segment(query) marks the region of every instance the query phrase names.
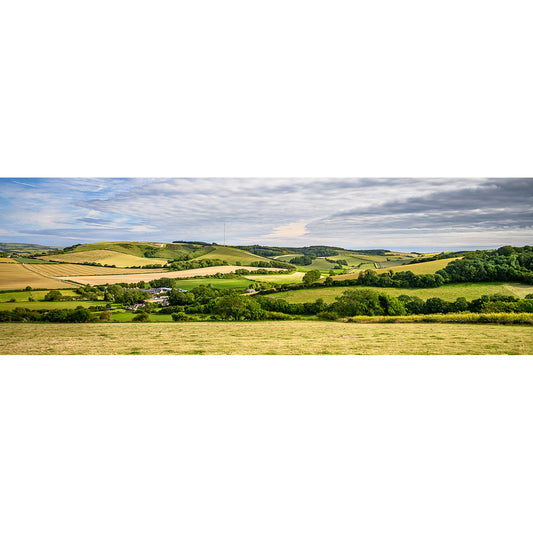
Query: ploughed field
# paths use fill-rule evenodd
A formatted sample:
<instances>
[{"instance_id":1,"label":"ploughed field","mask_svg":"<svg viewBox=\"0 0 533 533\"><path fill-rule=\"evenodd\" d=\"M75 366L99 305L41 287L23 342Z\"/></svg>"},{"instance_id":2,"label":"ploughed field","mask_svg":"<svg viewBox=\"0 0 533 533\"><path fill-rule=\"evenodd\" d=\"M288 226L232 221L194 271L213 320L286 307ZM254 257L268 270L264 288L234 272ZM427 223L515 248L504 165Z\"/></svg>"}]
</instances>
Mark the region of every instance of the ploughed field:
<instances>
[{"instance_id":1,"label":"ploughed field","mask_svg":"<svg viewBox=\"0 0 533 533\"><path fill-rule=\"evenodd\" d=\"M528 354L533 353L533 338L530 326L500 325L417 323L379 324L343 323L337 322L327 323L316 321L290 321L292 322L138 323L51 324L43 323L0 323L0 354L206 354L263 354L267 355L306 354Z\"/></svg>"}]
</instances>

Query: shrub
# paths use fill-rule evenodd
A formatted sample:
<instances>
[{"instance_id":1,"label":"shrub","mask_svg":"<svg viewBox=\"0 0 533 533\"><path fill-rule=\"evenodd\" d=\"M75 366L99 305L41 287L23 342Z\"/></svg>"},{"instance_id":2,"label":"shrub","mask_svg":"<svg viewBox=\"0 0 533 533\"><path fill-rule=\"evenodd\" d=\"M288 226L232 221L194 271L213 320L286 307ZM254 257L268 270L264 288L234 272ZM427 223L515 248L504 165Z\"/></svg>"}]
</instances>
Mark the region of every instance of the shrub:
<instances>
[{"instance_id":1,"label":"shrub","mask_svg":"<svg viewBox=\"0 0 533 533\"><path fill-rule=\"evenodd\" d=\"M150 318L148 313L144 312L141 313L136 315L133 319L133 321L138 322L146 322L150 321Z\"/></svg>"}]
</instances>

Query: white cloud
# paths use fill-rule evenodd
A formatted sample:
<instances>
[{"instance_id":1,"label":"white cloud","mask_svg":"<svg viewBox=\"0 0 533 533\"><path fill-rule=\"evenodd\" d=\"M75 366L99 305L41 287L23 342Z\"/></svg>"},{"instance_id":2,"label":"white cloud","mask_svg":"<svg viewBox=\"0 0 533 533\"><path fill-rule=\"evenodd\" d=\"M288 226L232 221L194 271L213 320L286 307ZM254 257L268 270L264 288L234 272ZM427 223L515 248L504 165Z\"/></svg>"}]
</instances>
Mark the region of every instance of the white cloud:
<instances>
[{"instance_id":1,"label":"white cloud","mask_svg":"<svg viewBox=\"0 0 533 533\"><path fill-rule=\"evenodd\" d=\"M266 239L269 238L293 238L302 236L308 233L306 222L295 222L276 227L273 232L262 237Z\"/></svg>"}]
</instances>

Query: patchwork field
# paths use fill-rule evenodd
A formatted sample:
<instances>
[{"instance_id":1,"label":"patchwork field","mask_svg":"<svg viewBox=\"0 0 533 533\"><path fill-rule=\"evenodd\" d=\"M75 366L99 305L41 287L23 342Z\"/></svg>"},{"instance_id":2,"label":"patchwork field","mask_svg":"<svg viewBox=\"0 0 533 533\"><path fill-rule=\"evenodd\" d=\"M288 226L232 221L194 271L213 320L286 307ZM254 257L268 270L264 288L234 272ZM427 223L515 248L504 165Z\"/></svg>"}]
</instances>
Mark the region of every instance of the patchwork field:
<instances>
[{"instance_id":1,"label":"patchwork field","mask_svg":"<svg viewBox=\"0 0 533 533\"><path fill-rule=\"evenodd\" d=\"M219 273L232 273L242 267L231 265L222 265L224 266L210 267L180 271L167 271L159 272L152 270L148 273L144 270L140 273L131 273L133 270L126 270L131 274L111 275L93 275L65 276L60 279L83 284L100 285L118 283L136 283L140 281L149 281L165 277L172 279L211 275ZM256 270L259 268L253 267L247 267L249 271ZM280 270L273 268L266 269L275 272ZM120 269L108 269L114 272ZM94 268L104 268L102 267L91 267Z\"/></svg>"},{"instance_id":2,"label":"patchwork field","mask_svg":"<svg viewBox=\"0 0 533 533\"><path fill-rule=\"evenodd\" d=\"M392 288L370 287L328 287L312 289L305 289L269 294L268 297L284 299L291 303L313 302L318 298L322 298L325 303L333 303L337 296L341 296L346 290L361 289L367 289L393 296L404 294L421 298L425 300L429 298L437 297L447 301L454 301L459 297L464 297L468 300L476 299L485 294L501 294L522 297L533 292L533 286L516 283L493 282L489 283L475 283L453 284L446 285L436 288Z\"/></svg>"},{"instance_id":3,"label":"patchwork field","mask_svg":"<svg viewBox=\"0 0 533 533\"><path fill-rule=\"evenodd\" d=\"M74 285L68 282L51 278L29 269L28 265L5 263L0 263L0 290L5 290L22 289L28 286L35 288L51 289L70 288Z\"/></svg>"},{"instance_id":4,"label":"patchwork field","mask_svg":"<svg viewBox=\"0 0 533 533\"><path fill-rule=\"evenodd\" d=\"M133 255L115 251L102 249L91 250L54 255L49 255L40 258L67 263L76 263L93 262L105 265L114 265L117 267L140 267L146 265L157 264L164 266L169 262L165 259L138 257Z\"/></svg>"},{"instance_id":5,"label":"patchwork field","mask_svg":"<svg viewBox=\"0 0 533 533\"><path fill-rule=\"evenodd\" d=\"M450 258L415 264L410 265L394 266L374 270L378 274L387 272L391 269L393 272L406 271L410 271L416 274L433 274L442 269L449 263L459 258ZM361 268L349 274L340 275L335 279L349 279L358 277L359 273L365 268Z\"/></svg>"},{"instance_id":6,"label":"patchwork field","mask_svg":"<svg viewBox=\"0 0 533 533\"><path fill-rule=\"evenodd\" d=\"M533 337L529 326L452 324L380 324L328 323L313 321L290 321L292 322L194 323L55 324L0 323L0 354L234 354L298 355L305 354L529 354L533 353Z\"/></svg>"}]
</instances>

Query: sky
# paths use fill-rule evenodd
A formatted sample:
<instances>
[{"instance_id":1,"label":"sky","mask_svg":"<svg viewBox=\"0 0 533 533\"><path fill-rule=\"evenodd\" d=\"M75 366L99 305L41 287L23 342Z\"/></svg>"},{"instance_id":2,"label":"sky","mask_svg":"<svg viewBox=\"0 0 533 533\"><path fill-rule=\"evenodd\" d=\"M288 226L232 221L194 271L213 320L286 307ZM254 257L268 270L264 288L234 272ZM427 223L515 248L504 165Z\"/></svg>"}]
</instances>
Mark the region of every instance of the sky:
<instances>
[{"instance_id":1,"label":"sky","mask_svg":"<svg viewBox=\"0 0 533 533\"><path fill-rule=\"evenodd\" d=\"M436 251L493 248L508 244L519 246L533 243L533 178L466 178L462 179L426 178L272 178L0 178L0 241L66 246L78 243L118 240L166 242L188 240L234 244L255 244L284 246L329 245L355 249L382 248L403 251Z\"/></svg>"}]
</instances>

